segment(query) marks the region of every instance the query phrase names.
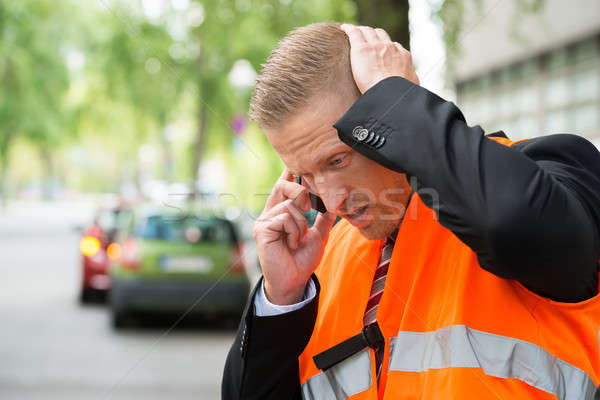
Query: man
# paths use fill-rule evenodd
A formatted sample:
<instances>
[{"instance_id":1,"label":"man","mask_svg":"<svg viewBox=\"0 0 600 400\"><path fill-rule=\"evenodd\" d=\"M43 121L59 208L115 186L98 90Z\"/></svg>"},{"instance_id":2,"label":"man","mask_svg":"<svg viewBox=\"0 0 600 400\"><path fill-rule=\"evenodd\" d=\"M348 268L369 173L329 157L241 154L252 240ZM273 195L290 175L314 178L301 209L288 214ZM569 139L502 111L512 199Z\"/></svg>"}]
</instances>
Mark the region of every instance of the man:
<instances>
[{"instance_id":1,"label":"man","mask_svg":"<svg viewBox=\"0 0 600 400\"><path fill-rule=\"evenodd\" d=\"M501 133L486 137L479 126L468 127L457 107L420 87L408 52L379 29L331 24L315 24L292 31L273 51L258 78L250 112L286 166L253 229L264 276L253 293L225 365L223 399L456 399L591 399L600 379L600 298L598 290L600 247L600 154L588 141L573 135L554 135L513 143ZM300 211L310 208L309 191L320 196L327 208L309 229ZM330 232L335 215L343 218Z\"/></svg>"}]
</instances>

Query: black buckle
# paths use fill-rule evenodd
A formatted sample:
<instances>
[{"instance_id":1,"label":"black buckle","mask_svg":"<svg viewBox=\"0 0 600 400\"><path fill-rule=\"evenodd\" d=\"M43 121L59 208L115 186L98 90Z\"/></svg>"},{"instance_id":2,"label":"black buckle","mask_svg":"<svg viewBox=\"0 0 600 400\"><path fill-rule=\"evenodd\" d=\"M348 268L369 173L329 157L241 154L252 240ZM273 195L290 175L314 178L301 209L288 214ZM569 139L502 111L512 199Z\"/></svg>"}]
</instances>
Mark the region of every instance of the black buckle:
<instances>
[{"instance_id":1,"label":"black buckle","mask_svg":"<svg viewBox=\"0 0 600 400\"><path fill-rule=\"evenodd\" d=\"M378 349L385 345L385 340L377 322L375 322L364 327L360 333L318 354L313 357L316 367L324 371L328 369L349 357L357 353L367 347L374 349Z\"/></svg>"},{"instance_id":2,"label":"black buckle","mask_svg":"<svg viewBox=\"0 0 600 400\"><path fill-rule=\"evenodd\" d=\"M362 334L366 342L369 347L376 350L380 348L385 345L385 340L381 331L378 325L377 321L376 321L364 327L362 331Z\"/></svg>"}]
</instances>

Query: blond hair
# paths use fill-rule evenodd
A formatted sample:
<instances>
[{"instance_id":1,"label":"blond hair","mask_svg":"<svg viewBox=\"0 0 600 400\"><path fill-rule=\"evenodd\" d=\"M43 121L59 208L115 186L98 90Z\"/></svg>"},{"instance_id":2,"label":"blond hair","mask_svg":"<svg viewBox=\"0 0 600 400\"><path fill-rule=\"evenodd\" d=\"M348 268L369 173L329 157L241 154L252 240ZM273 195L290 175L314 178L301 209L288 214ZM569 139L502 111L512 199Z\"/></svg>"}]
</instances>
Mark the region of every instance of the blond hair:
<instances>
[{"instance_id":1,"label":"blond hair","mask_svg":"<svg viewBox=\"0 0 600 400\"><path fill-rule=\"evenodd\" d=\"M257 79L250 106L250 117L262 128L278 128L292 115L307 105L317 94L321 96L325 93L333 93L337 95L358 97L360 93L353 79L350 63L350 46L347 36L340 28L340 23L316 23L295 29L279 42L277 47L272 51Z\"/></svg>"}]
</instances>

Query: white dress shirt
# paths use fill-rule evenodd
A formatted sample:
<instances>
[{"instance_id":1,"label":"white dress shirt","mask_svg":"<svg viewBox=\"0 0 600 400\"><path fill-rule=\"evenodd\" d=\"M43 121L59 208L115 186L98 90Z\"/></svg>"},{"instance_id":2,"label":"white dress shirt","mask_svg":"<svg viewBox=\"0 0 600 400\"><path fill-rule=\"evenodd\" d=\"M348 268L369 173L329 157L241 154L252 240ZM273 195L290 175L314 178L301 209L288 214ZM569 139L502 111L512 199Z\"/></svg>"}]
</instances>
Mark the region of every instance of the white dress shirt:
<instances>
[{"instance_id":1,"label":"white dress shirt","mask_svg":"<svg viewBox=\"0 0 600 400\"><path fill-rule=\"evenodd\" d=\"M310 278L306 287L303 300L297 303L289 305L277 305L272 303L268 300L264 290L264 279L257 293L254 300L255 314L257 316L272 316L294 311L301 308L312 300L316 295L316 287L314 281Z\"/></svg>"}]
</instances>

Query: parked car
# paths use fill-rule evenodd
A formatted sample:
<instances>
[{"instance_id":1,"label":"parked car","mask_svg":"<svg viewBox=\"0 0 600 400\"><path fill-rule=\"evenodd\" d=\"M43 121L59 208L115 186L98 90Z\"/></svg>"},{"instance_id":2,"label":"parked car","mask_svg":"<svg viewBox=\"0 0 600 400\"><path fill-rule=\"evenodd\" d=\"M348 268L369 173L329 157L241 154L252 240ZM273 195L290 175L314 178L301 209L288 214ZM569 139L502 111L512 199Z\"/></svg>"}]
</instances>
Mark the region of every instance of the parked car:
<instances>
[{"instance_id":1,"label":"parked car","mask_svg":"<svg viewBox=\"0 0 600 400\"><path fill-rule=\"evenodd\" d=\"M113 206L114 207L101 208L96 211L92 224L83 230L83 234L80 241L81 263L81 278L79 298L81 302L88 302L98 294L103 296L110 289L111 283L110 277L108 271L108 266L110 259L116 259L120 256L119 251L119 246L114 242L119 231L119 227L131 212L131 209L123 205Z\"/></svg>"},{"instance_id":2,"label":"parked car","mask_svg":"<svg viewBox=\"0 0 600 400\"><path fill-rule=\"evenodd\" d=\"M193 213L172 214L161 212L148 212L136 216L127 230L121 233L119 260L110 268L112 281L110 300L113 326L118 328L124 325L130 317L140 313L160 314L171 313L232 315L238 317L241 313L249 295L249 282L242 260L241 244L231 221L212 216Z\"/></svg>"}]
</instances>

